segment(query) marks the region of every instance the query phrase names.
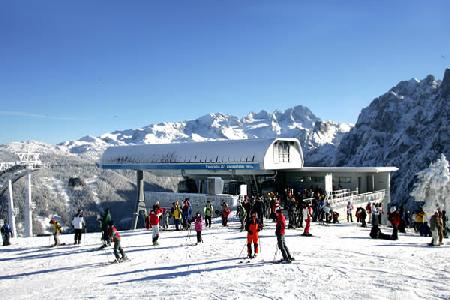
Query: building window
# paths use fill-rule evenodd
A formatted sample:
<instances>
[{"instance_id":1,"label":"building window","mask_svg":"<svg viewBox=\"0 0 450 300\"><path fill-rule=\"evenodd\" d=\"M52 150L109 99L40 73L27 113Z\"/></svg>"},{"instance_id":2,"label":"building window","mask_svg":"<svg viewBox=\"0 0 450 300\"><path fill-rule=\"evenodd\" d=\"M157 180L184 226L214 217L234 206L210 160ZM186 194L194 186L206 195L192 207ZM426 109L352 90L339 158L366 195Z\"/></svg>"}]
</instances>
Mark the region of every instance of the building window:
<instances>
[{"instance_id":1,"label":"building window","mask_svg":"<svg viewBox=\"0 0 450 300\"><path fill-rule=\"evenodd\" d=\"M290 148L288 143L284 142L278 142L274 144L274 162L277 163L281 163L290 162Z\"/></svg>"},{"instance_id":2,"label":"building window","mask_svg":"<svg viewBox=\"0 0 450 300\"><path fill-rule=\"evenodd\" d=\"M350 184L351 182L351 177L339 177L339 184Z\"/></svg>"}]
</instances>

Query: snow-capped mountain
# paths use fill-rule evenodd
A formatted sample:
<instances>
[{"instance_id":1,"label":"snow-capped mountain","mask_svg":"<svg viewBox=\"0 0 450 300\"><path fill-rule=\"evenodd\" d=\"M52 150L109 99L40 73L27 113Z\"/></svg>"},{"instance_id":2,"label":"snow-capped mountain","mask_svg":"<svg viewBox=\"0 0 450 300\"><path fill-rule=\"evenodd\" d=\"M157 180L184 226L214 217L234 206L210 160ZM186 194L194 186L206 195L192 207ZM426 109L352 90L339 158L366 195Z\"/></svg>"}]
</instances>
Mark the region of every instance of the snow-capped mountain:
<instances>
[{"instance_id":1,"label":"snow-capped mountain","mask_svg":"<svg viewBox=\"0 0 450 300\"><path fill-rule=\"evenodd\" d=\"M450 153L450 69L446 69L442 82L430 75L422 80L413 79L401 82L383 95L375 99L368 107L363 109L353 129L343 137L336 154L336 166L394 166L399 167L399 171L394 174L392 185L392 200L398 202L404 202L408 200L411 189L414 183L414 177L417 172L427 167L433 161L439 158L442 152L448 157Z\"/></svg>"},{"instance_id":2,"label":"snow-capped mountain","mask_svg":"<svg viewBox=\"0 0 450 300\"><path fill-rule=\"evenodd\" d=\"M339 144L343 134L347 133L352 128L351 124L340 124L330 121L322 121L303 105L288 109L283 112L278 111L272 112L262 111L258 113L250 113L242 118L220 113L212 113L193 120L178 122L170 122L154 124L138 129L131 129L106 133L98 137L87 136L75 141L68 141L60 144L60 148L65 148L72 153L95 156L109 146L157 143L174 143L194 141L204 141L246 139L280 137L298 137L305 153L315 150L321 146L328 144L332 149Z\"/></svg>"}]
</instances>

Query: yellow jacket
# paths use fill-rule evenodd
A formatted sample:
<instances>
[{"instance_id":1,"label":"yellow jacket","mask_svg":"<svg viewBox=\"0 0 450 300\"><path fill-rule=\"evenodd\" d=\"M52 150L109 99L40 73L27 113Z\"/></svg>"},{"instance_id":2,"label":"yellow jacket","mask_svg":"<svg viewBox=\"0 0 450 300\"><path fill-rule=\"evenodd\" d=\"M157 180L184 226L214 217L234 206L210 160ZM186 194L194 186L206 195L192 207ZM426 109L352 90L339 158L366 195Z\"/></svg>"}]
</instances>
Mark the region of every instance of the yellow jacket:
<instances>
[{"instance_id":1,"label":"yellow jacket","mask_svg":"<svg viewBox=\"0 0 450 300\"><path fill-rule=\"evenodd\" d=\"M423 223L426 222L426 216L424 212L420 212L416 214L415 222L419 223Z\"/></svg>"},{"instance_id":2,"label":"yellow jacket","mask_svg":"<svg viewBox=\"0 0 450 300\"><path fill-rule=\"evenodd\" d=\"M181 210L179 206L175 206L173 214L174 219L181 219L182 214Z\"/></svg>"},{"instance_id":3,"label":"yellow jacket","mask_svg":"<svg viewBox=\"0 0 450 300\"><path fill-rule=\"evenodd\" d=\"M56 234L62 233L61 232L61 227L59 223L57 222L53 222L52 225L53 229L53 233Z\"/></svg>"}]
</instances>

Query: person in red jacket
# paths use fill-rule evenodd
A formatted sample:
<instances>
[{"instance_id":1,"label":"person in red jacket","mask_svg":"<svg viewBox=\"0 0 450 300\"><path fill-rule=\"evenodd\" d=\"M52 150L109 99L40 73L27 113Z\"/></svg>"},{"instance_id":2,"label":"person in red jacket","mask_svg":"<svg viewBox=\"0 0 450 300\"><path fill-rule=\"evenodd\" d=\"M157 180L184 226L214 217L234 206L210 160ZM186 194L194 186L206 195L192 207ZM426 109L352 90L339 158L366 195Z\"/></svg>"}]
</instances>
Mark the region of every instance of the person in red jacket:
<instances>
[{"instance_id":1,"label":"person in red jacket","mask_svg":"<svg viewBox=\"0 0 450 300\"><path fill-rule=\"evenodd\" d=\"M159 245L157 241L158 241L159 237L159 224L160 216L162 215L162 211L159 207L155 205L150 213L149 217L150 219L150 223L152 230L152 238L153 246L155 246Z\"/></svg>"},{"instance_id":2,"label":"person in red jacket","mask_svg":"<svg viewBox=\"0 0 450 300\"><path fill-rule=\"evenodd\" d=\"M223 202L222 205L222 224L224 227L228 226L228 219L229 215L231 212L230 208L229 208L227 203L225 202Z\"/></svg>"},{"instance_id":3,"label":"person in red jacket","mask_svg":"<svg viewBox=\"0 0 450 300\"><path fill-rule=\"evenodd\" d=\"M398 238L398 228L400 224L401 220L401 218L400 214L394 205L390 210L391 212L389 215L389 220L393 227L393 232L391 237L393 240L397 240Z\"/></svg>"},{"instance_id":4,"label":"person in red jacket","mask_svg":"<svg viewBox=\"0 0 450 300\"><path fill-rule=\"evenodd\" d=\"M260 230L259 226L259 222L256 215L256 212L253 212L251 216L252 217L247 220L246 227L245 225L247 232L247 242L248 258L253 258L257 256L258 254L258 233ZM252 242L254 245L254 255L252 252Z\"/></svg>"},{"instance_id":5,"label":"person in red jacket","mask_svg":"<svg viewBox=\"0 0 450 300\"><path fill-rule=\"evenodd\" d=\"M284 215L283 214L281 207L278 207L276 211L276 234L278 245L279 248L282 254L282 258L281 262L285 262L290 263L293 259L285 243L285 234L286 220Z\"/></svg>"}]
</instances>

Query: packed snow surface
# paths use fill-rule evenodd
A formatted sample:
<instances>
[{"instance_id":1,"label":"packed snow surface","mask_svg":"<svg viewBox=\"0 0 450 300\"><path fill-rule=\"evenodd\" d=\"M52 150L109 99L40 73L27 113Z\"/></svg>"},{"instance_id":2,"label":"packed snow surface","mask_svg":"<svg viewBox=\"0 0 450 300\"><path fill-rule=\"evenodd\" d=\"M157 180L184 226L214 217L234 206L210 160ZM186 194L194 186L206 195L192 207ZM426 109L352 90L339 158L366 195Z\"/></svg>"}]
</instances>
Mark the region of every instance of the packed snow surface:
<instances>
[{"instance_id":1,"label":"packed snow surface","mask_svg":"<svg viewBox=\"0 0 450 300\"><path fill-rule=\"evenodd\" d=\"M119 264L108 264L113 258L112 249L96 250L100 244L100 233L91 233L83 237L81 246L72 245L73 235L62 235L61 240L69 245L50 248L51 237L22 238L13 240L14 245L0 248L0 294L2 299L41 299L45 297L56 299L280 299L450 299L450 256L448 239L445 246L431 248L427 244L432 238L421 237L411 232L401 234L398 241L374 240L369 238L369 229L358 227L356 223L344 223L327 226L312 223L313 237L301 237L301 230L286 229L286 243L296 260L291 264L273 264L276 245L273 222L266 220L266 227L260 233L261 254L249 263L239 263L245 254L246 233L238 231L239 223L231 222L228 228L221 227L218 219L212 227L203 231L203 242L195 247L195 232L180 231L161 231L159 247L151 246L151 231L139 230L122 232L122 245L130 261ZM381 231L390 233L392 229L383 227ZM278 250L276 259L282 256Z\"/></svg>"}]
</instances>

